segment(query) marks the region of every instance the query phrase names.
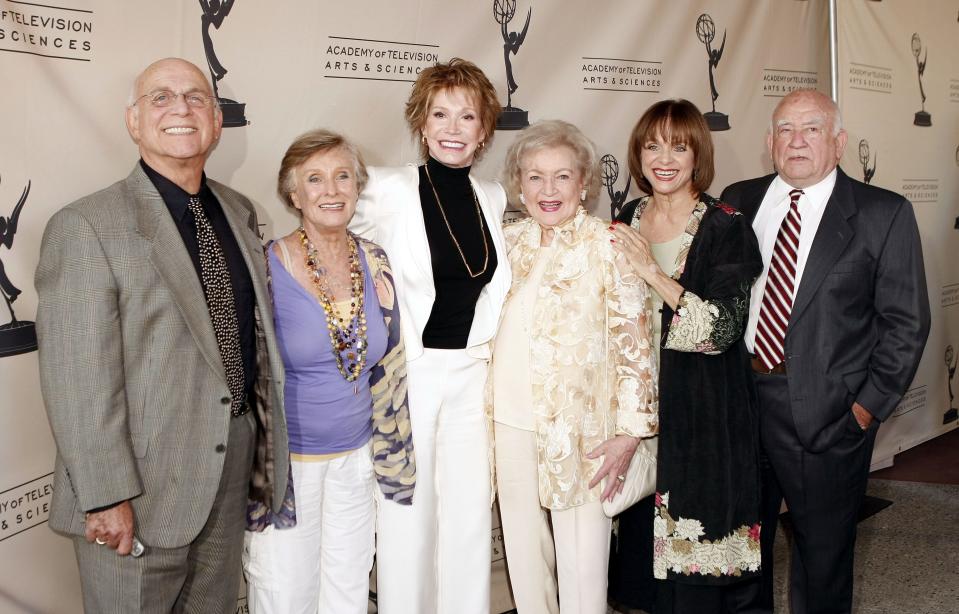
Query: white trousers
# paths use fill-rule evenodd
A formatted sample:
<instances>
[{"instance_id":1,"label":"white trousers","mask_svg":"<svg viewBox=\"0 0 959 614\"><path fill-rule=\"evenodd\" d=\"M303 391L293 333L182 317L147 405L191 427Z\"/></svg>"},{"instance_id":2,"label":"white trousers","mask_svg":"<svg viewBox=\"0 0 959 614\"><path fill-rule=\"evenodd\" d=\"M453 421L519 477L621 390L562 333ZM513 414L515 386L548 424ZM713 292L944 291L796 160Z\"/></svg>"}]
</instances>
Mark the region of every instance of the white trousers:
<instances>
[{"instance_id":1,"label":"white trousers","mask_svg":"<svg viewBox=\"0 0 959 614\"><path fill-rule=\"evenodd\" d=\"M373 564L375 509L374 489L376 489L369 446L365 445L347 455L324 461L292 461L297 521L296 527L276 530L272 525L260 533L246 532L243 562L248 585L248 605L250 614L364 614L368 611L369 575Z\"/></svg>"},{"instance_id":2,"label":"white trousers","mask_svg":"<svg viewBox=\"0 0 959 614\"><path fill-rule=\"evenodd\" d=\"M408 364L409 400L417 474L412 506L402 506L380 499L377 526L377 601L379 614L488 614L490 606L491 535L490 474L483 396L487 369L487 361L472 358L463 350L426 349L423 355Z\"/></svg>"},{"instance_id":3,"label":"white trousers","mask_svg":"<svg viewBox=\"0 0 959 614\"><path fill-rule=\"evenodd\" d=\"M607 610L607 573L609 554L611 522L604 514L601 503L597 501L564 510L551 511L541 507L538 492L538 467L534 432L518 429L495 422L495 449L498 493L507 566L515 603L519 614L605 614Z\"/></svg>"}]
</instances>

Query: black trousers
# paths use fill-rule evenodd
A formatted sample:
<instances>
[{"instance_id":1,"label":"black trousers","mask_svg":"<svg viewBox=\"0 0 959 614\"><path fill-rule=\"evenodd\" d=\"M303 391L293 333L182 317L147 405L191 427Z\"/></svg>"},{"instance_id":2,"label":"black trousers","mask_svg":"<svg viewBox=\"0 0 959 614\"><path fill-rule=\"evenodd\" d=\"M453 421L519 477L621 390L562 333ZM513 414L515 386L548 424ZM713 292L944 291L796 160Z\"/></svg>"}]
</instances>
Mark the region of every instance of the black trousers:
<instances>
[{"instance_id":1,"label":"black trousers","mask_svg":"<svg viewBox=\"0 0 959 614\"><path fill-rule=\"evenodd\" d=\"M799 441L789 401L787 376L754 374L759 398L762 453L762 504L763 508L761 542L763 579L758 605L759 611L773 613L773 547L781 502L785 499L794 531L789 589L791 614L835 614L852 612L853 562L857 519L865 491L878 422L874 422L863 432L849 409L843 438L828 450L818 454L807 451Z\"/></svg>"}]
</instances>

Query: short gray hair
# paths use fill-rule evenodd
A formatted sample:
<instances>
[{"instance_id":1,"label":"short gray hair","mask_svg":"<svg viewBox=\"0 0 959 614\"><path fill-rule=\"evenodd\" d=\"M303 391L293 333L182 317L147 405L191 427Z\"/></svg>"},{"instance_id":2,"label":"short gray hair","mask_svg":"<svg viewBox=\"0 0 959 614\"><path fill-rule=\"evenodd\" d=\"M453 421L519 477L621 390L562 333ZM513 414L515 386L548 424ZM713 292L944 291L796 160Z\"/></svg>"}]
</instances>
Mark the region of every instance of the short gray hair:
<instances>
[{"instance_id":1,"label":"short gray hair","mask_svg":"<svg viewBox=\"0 0 959 614\"><path fill-rule=\"evenodd\" d=\"M357 189L357 194L361 193L367 183L368 177L366 166L360 153L356 146L342 135L326 129L315 129L299 136L291 143L283 157L277 177L277 192L280 197L289 207L296 209L290 195L296 188L294 173L296 169L314 155L318 153L341 149L350 155L352 159Z\"/></svg>"},{"instance_id":2,"label":"short gray hair","mask_svg":"<svg viewBox=\"0 0 959 614\"><path fill-rule=\"evenodd\" d=\"M558 147L566 147L572 150L577 167L587 191L586 206L590 205L598 197L600 186L599 159L594 144L573 124L560 120L544 120L535 123L521 131L508 150L504 164L503 179L508 197L513 204L518 203L521 192L521 166L525 157L540 150Z\"/></svg>"}]
</instances>

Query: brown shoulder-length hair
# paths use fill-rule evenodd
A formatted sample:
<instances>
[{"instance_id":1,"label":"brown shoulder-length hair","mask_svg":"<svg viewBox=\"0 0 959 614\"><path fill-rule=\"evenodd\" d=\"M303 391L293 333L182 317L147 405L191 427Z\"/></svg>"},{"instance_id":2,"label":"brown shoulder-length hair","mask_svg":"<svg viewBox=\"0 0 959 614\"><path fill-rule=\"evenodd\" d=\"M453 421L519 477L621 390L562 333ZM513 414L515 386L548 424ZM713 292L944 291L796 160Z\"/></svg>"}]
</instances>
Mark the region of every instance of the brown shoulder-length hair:
<instances>
[{"instance_id":1,"label":"brown shoulder-length hair","mask_svg":"<svg viewBox=\"0 0 959 614\"><path fill-rule=\"evenodd\" d=\"M413 87L405 109L405 116L412 135L420 144L421 158L426 159L428 152L427 145L420 139L422 129L426 124L429 107L434 96L437 92L450 90L454 88L463 88L473 97L484 134L484 143L476 150L475 159L479 159L484 151L490 144L494 136L496 120L501 112L501 106L494 87L480 68L470 61L455 57L444 63L438 63L421 71Z\"/></svg>"},{"instance_id":2,"label":"brown shoulder-length hair","mask_svg":"<svg viewBox=\"0 0 959 614\"><path fill-rule=\"evenodd\" d=\"M694 168L692 176L692 189L697 196L707 191L713 180L715 174L714 161L714 149L709 129L702 114L694 104L684 99L670 99L656 102L646 110L637 123L630 136L628 148L628 164L630 173L640 189L647 194L652 194L652 186L642 173L641 156L644 145L660 135L672 144L684 144L691 148L694 156Z\"/></svg>"}]
</instances>

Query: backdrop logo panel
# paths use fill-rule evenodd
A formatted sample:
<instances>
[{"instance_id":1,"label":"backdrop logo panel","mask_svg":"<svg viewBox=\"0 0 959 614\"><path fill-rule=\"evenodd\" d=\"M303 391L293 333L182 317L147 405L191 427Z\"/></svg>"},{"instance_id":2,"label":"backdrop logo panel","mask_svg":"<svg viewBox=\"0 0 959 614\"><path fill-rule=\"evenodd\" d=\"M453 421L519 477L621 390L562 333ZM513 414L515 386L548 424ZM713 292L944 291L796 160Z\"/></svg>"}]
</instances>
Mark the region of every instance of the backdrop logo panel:
<instances>
[{"instance_id":1,"label":"backdrop logo panel","mask_svg":"<svg viewBox=\"0 0 959 614\"><path fill-rule=\"evenodd\" d=\"M762 94L766 97L783 97L797 89L818 89L818 73L813 71L764 68L762 80Z\"/></svg>"},{"instance_id":2,"label":"backdrop logo panel","mask_svg":"<svg viewBox=\"0 0 959 614\"><path fill-rule=\"evenodd\" d=\"M611 154L602 155L601 162L601 180L604 187L606 187L610 202L610 220L615 219L623 209L628 195L631 181L631 177L627 172L627 179L626 184L623 190L619 191L615 190L615 185L619 177L620 169L617 159Z\"/></svg>"},{"instance_id":3,"label":"backdrop logo panel","mask_svg":"<svg viewBox=\"0 0 959 614\"><path fill-rule=\"evenodd\" d=\"M37 341L34 323L30 321L19 320L16 316L13 306L21 291L8 276L3 265L3 261L0 257L0 290L9 313L10 321L0 326L0 357L17 355L37 350ZM0 215L0 247L6 247L8 251L12 251L13 242L17 230L19 218L30 192L32 182L28 181L15 205L12 209L12 213L6 218Z\"/></svg>"},{"instance_id":4,"label":"backdrop logo panel","mask_svg":"<svg viewBox=\"0 0 959 614\"><path fill-rule=\"evenodd\" d=\"M516 0L493 0L493 17L500 26L500 31L503 41L504 60L507 83L507 106L503 108L495 128L502 130L514 130L521 129L529 125L528 116L528 111L512 106L512 95L520 88L514 77L510 55L517 55L526 37L530 24L532 6L528 10L525 22L521 32L509 32L509 24L515 15L516 9Z\"/></svg>"},{"instance_id":5,"label":"backdrop logo panel","mask_svg":"<svg viewBox=\"0 0 959 614\"><path fill-rule=\"evenodd\" d=\"M19 5L16 10L4 8L0 10L0 51L24 54L61 60L84 61L91 62L94 46L93 40L94 34L93 11L81 9L23 2L9 3Z\"/></svg>"},{"instance_id":6,"label":"backdrop logo panel","mask_svg":"<svg viewBox=\"0 0 959 614\"><path fill-rule=\"evenodd\" d=\"M849 62L848 87L854 90L859 90L887 94L891 94L893 87L893 72L892 68L863 63L853 62Z\"/></svg>"},{"instance_id":7,"label":"backdrop logo panel","mask_svg":"<svg viewBox=\"0 0 959 614\"><path fill-rule=\"evenodd\" d=\"M0 492L0 542L15 536L43 523L47 522L49 514L49 505L53 490L53 474L49 473Z\"/></svg>"},{"instance_id":8,"label":"backdrop logo panel","mask_svg":"<svg viewBox=\"0 0 959 614\"><path fill-rule=\"evenodd\" d=\"M859 156L859 160L862 167L863 175L863 183L870 184L872 179L875 175L876 167L877 154L872 154L872 165L870 168L870 147L869 142L865 139L861 139L858 146Z\"/></svg>"},{"instance_id":9,"label":"backdrop logo panel","mask_svg":"<svg viewBox=\"0 0 959 614\"><path fill-rule=\"evenodd\" d=\"M948 393L949 397L949 407L943 416L943 425L959 420L959 410L955 407L952 383L956 373L957 367L957 358L952 345L947 345L944 354L944 360L946 369Z\"/></svg>"},{"instance_id":10,"label":"backdrop logo panel","mask_svg":"<svg viewBox=\"0 0 959 614\"><path fill-rule=\"evenodd\" d=\"M724 131L730 128L727 115L716 111L715 103L719 96L714 75L714 69L718 67L724 51L726 39L726 31L725 29L719 50L711 48L716 32L714 21L708 14L704 13L698 17L695 28L697 38L706 46L708 65L709 82L711 95L712 110L703 114L711 131Z\"/></svg>"},{"instance_id":11,"label":"backdrop logo panel","mask_svg":"<svg viewBox=\"0 0 959 614\"><path fill-rule=\"evenodd\" d=\"M661 61L657 61L583 56L581 67L581 84L583 90L602 91L620 91L646 93L659 93L663 85L663 70Z\"/></svg>"},{"instance_id":12,"label":"backdrop logo panel","mask_svg":"<svg viewBox=\"0 0 959 614\"><path fill-rule=\"evenodd\" d=\"M326 53L326 61L324 65L324 78L350 79L391 82L415 82L416 77L423 69L439 62L439 45L419 43L382 40L329 35Z\"/></svg>"},{"instance_id":13,"label":"backdrop logo panel","mask_svg":"<svg viewBox=\"0 0 959 614\"><path fill-rule=\"evenodd\" d=\"M947 284L942 287L941 292L940 305L943 309L959 305L959 283L954 283L950 284Z\"/></svg>"},{"instance_id":14,"label":"backdrop logo panel","mask_svg":"<svg viewBox=\"0 0 959 614\"><path fill-rule=\"evenodd\" d=\"M932 125L931 116L924 108L924 104L927 98L924 91L922 80L926 67L928 52L928 46L925 50L924 55L921 39L917 33L913 33L911 40L911 45L912 53L916 61L919 89L921 100L921 110L916 112L914 118L914 125L918 126L927 127ZM923 54L923 58L920 62L919 56Z\"/></svg>"},{"instance_id":15,"label":"backdrop logo panel","mask_svg":"<svg viewBox=\"0 0 959 614\"><path fill-rule=\"evenodd\" d=\"M242 127L249 124L245 116L245 103L240 102L220 96L218 85L228 72L217 56L210 33L211 26L219 30L225 19L229 14L236 0L198 0L202 10L201 21L203 45L213 84L214 94L217 98L223 115L223 127Z\"/></svg>"},{"instance_id":16,"label":"backdrop logo panel","mask_svg":"<svg viewBox=\"0 0 959 614\"><path fill-rule=\"evenodd\" d=\"M928 402L927 385L919 385L906 391L893 413L891 417L899 417L917 410L921 412L926 408Z\"/></svg>"},{"instance_id":17,"label":"backdrop logo panel","mask_svg":"<svg viewBox=\"0 0 959 614\"><path fill-rule=\"evenodd\" d=\"M929 179L903 179L901 188L899 191L903 196L914 204L927 203L936 203L939 199L939 179L935 178Z\"/></svg>"}]
</instances>

